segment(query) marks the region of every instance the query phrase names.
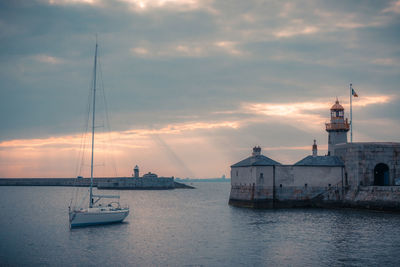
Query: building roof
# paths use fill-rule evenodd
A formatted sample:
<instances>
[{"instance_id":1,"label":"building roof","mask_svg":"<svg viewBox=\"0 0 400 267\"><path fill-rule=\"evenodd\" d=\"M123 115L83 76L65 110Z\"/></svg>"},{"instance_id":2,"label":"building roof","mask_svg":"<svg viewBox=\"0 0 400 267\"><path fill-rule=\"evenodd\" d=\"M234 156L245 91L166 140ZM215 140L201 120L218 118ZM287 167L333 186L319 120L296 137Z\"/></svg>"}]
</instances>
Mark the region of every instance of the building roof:
<instances>
[{"instance_id":1,"label":"building roof","mask_svg":"<svg viewBox=\"0 0 400 267\"><path fill-rule=\"evenodd\" d=\"M336 144L335 147L337 146L341 148L346 147L398 147L400 146L400 142L351 142L353 143L348 143Z\"/></svg>"},{"instance_id":2,"label":"building roof","mask_svg":"<svg viewBox=\"0 0 400 267\"><path fill-rule=\"evenodd\" d=\"M343 106L340 104L338 100L337 99L335 103L331 108L331 110L344 110Z\"/></svg>"},{"instance_id":3,"label":"building roof","mask_svg":"<svg viewBox=\"0 0 400 267\"><path fill-rule=\"evenodd\" d=\"M265 166L280 165L282 164L269 158L263 155L257 155L255 156L251 156L231 166L232 167L239 167L258 166Z\"/></svg>"},{"instance_id":4,"label":"building roof","mask_svg":"<svg viewBox=\"0 0 400 267\"><path fill-rule=\"evenodd\" d=\"M335 156L311 156L311 155L306 157L294 164L294 165L299 166L344 166L344 164L340 159L339 157Z\"/></svg>"}]
</instances>

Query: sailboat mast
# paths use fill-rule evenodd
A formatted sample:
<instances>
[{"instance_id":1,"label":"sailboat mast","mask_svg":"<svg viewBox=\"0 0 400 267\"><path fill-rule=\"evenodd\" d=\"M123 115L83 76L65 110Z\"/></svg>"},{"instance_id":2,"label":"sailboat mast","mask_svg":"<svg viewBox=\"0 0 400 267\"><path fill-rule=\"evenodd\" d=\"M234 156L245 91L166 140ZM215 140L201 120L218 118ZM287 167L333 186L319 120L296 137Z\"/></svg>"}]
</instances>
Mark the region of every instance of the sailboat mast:
<instances>
[{"instance_id":1,"label":"sailboat mast","mask_svg":"<svg viewBox=\"0 0 400 267\"><path fill-rule=\"evenodd\" d=\"M92 124L92 139L91 158L91 172L90 191L89 207L92 208L93 202L93 192L92 194L93 182L94 156L94 144L95 124L95 110L96 90L96 83L97 63L97 51L98 47L97 40L96 41L95 54L94 61L93 90L93 105Z\"/></svg>"}]
</instances>

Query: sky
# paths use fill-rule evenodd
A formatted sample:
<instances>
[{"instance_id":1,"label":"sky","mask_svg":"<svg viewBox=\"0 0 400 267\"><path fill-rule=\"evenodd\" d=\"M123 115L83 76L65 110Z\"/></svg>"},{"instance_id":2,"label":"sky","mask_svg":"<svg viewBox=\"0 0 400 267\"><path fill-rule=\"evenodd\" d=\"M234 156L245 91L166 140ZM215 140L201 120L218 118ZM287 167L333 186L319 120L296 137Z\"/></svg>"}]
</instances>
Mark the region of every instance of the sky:
<instances>
[{"instance_id":1,"label":"sky","mask_svg":"<svg viewBox=\"0 0 400 267\"><path fill-rule=\"evenodd\" d=\"M109 124L105 118L96 120L95 176L131 176L135 165L139 166L141 174L151 172L164 176L203 178L230 176L230 165L250 156L253 146L261 146L263 154L284 164L293 164L311 153L313 139L317 140L320 155L326 155L328 137L324 127L330 116L329 110L337 97L349 117L349 83L360 97L353 99L353 141L358 142L400 142L400 1L277 1L160 0L5 0L0 2L0 177L61 177L90 176L89 148L86 120L92 77L96 33L99 46L99 100L106 99L106 104L99 105L99 112L108 111Z\"/></svg>"}]
</instances>

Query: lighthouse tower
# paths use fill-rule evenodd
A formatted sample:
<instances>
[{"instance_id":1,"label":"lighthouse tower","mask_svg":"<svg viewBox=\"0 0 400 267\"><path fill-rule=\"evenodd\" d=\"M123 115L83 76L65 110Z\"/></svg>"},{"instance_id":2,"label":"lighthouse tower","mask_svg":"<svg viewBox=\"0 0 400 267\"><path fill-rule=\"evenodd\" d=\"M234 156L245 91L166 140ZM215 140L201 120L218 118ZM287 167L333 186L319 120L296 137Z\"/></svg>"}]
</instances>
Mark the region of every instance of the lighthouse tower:
<instances>
[{"instance_id":1,"label":"lighthouse tower","mask_svg":"<svg viewBox=\"0 0 400 267\"><path fill-rule=\"evenodd\" d=\"M135 178L139 178L139 168L137 164L134 168L134 174L132 176Z\"/></svg>"},{"instance_id":2,"label":"lighthouse tower","mask_svg":"<svg viewBox=\"0 0 400 267\"><path fill-rule=\"evenodd\" d=\"M326 130L329 134L328 141L328 155L333 156L334 154L334 145L342 143L347 143L347 133L349 130L349 124L347 119L348 118L344 119L344 110L343 106L339 102L337 98L335 104L330 108L331 114L331 118L330 123L326 123Z\"/></svg>"}]
</instances>

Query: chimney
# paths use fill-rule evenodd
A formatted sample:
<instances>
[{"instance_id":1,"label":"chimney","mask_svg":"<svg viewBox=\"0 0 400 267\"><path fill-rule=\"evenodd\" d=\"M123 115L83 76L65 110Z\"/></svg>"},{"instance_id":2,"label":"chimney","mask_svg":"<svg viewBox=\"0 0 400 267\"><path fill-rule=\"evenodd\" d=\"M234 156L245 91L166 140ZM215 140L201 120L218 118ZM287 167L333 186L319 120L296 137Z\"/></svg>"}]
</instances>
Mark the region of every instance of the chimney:
<instances>
[{"instance_id":1,"label":"chimney","mask_svg":"<svg viewBox=\"0 0 400 267\"><path fill-rule=\"evenodd\" d=\"M252 157L253 156L257 156L261 154L261 147L259 146L255 146L253 149Z\"/></svg>"},{"instance_id":2,"label":"chimney","mask_svg":"<svg viewBox=\"0 0 400 267\"><path fill-rule=\"evenodd\" d=\"M312 147L312 156L315 157L317 156L317 149L318 151L316 141L314 138L314 143Z\"/></svg>"}]
</instances>

